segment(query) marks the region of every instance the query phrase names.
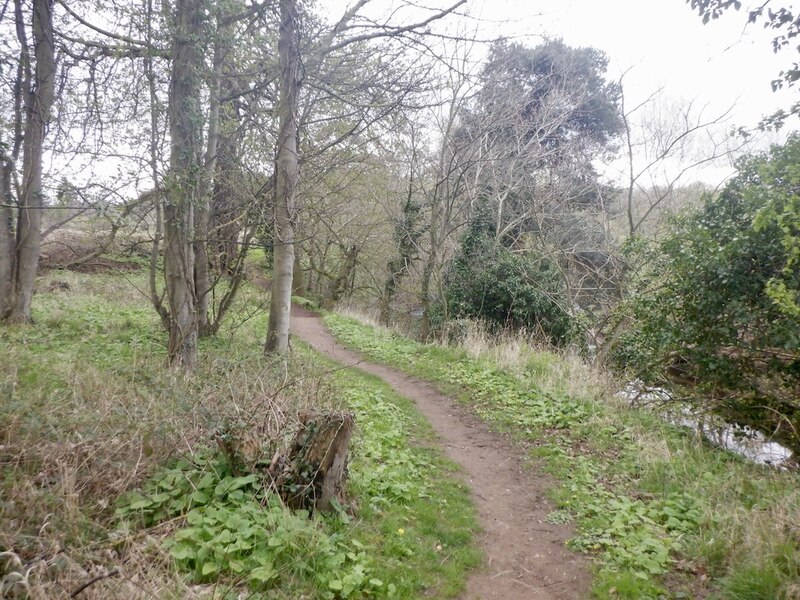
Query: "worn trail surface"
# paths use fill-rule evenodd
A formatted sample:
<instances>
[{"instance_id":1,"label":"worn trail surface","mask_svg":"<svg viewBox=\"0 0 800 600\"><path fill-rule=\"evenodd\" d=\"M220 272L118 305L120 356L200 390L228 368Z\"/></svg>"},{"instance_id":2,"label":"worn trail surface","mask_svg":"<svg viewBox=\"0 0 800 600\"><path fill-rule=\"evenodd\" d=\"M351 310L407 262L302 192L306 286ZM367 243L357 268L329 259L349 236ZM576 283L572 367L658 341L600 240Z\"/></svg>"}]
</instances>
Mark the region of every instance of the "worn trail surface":
<instances>
[{"instance_id":1,"label":"worn trail surface","mask_svg":"<svg viewBox=\"0 0 800 600\"><path fill-rule=\"evenodd\" d=\"M501 599L506 600L570 600L587 597L590 580L587 563L583 558L570 552L564 545L570 534L569 527L547 523L545 518L552 509L544 496L552 481L537 471L536 466L523 468L517 451L501 437L489 431L485 424L467 414L430 385L394 369L364 361L359 355L340 346L321 321L311 312L295 307L293 311L293 331L295 335L325 355L347 366L352 366L382 378L398 393L412 400L430 422L440 438L447 456L464 470L483 529L479 542L486 556L485 565L471 574L463 600Z\"/></svg>"}]
</instances>

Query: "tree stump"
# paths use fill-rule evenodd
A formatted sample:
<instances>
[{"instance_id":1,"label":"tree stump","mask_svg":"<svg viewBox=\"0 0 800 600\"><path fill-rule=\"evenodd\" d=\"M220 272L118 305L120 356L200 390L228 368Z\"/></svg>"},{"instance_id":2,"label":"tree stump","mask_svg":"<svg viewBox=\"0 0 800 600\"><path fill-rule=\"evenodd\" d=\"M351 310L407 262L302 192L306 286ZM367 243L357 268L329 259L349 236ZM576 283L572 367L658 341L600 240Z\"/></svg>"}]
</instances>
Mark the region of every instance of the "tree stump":
<instances>
[{"instance_id":1,"label":"tree stump","mask_svg":"<svg viewBox=\"0 0 800 600\"><path fill-rule=\"evenodd\" d=\"M289 507L295 509L306 509L310 511L326 511L333 508L333 501L343 504L345 500L345 488L349 447L355 423L353 413L318 413L306 412L299 415L299 428L288 452L281 461L282 467L276 479L277 488Z\"/></svg>"}]
</instances>

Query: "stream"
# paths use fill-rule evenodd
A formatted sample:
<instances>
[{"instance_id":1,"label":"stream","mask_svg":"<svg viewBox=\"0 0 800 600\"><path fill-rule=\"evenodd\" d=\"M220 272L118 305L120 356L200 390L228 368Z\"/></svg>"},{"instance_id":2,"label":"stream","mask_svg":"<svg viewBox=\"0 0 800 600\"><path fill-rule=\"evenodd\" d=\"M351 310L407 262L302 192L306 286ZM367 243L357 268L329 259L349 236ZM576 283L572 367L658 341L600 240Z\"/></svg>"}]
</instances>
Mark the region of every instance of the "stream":
<instances>
[{"instance_id":1,"label":"stream","mask_svg":"<svg viewBox=\"0 0 800 600\"><path fill-rule=\"evenodd\" d=\"M686 403L677 402L665 388L649 387L639 380L630 383L616 395L627 400L632 406L649 407L661 407L663 415L668 422L688 428L701 435L715 446L735 453L755 463L783 468L788 468L794 464L793 451L770 438L762 432L750 427L726 422L718 416L698 411Z\"/></svg>"}]
</instances>

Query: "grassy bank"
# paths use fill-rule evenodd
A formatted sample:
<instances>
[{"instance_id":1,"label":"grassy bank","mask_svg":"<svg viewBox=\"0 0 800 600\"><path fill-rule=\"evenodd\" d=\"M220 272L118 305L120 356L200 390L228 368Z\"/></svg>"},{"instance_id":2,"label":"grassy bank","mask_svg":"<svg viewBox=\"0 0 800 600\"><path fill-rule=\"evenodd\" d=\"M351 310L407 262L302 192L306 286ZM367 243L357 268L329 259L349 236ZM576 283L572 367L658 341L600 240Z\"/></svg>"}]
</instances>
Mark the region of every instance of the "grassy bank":
<instances>
[{"instance_id":1,"label":"grassy bank","mask_svg":"<svg viewBox=\"0 0 800 600\"><path fill-rule=\"evenodd\" d=\"M263 293L247 287L218 337L202 341L198 371L189 379L164 368L165 335L146 297L145 273L85 274L52 271L41 279L34 303L34 326L0 328L0 553L0 573L6 593L30 591L33 598L66 598L92 580L80 598L268 598L450 597L460 590L467 568L479 560L470 543L475 526L473 511L451 465L429 443L431 432L408 404L374 379L337 369L309 350L296 352L288 368L268 362L261 352L266 323ZM286 438L294 414L306 408L355 411L357 426L350 469L351 504L324 518L289 512L253 476L234 474L216 449L213 437L223 431L268 444Z\"/></svg>"},{"instance_id":2,"label":"grassy bank","mask_svg":"<svg viewBox=\"0 0 800 600\"><path fill-rule=\"evenodd\" d=\"M683 430L665 423L654 414L631 409L612 395L602 377L577 360L522 346L510 350L486 342L471 350L419 344L397 334L336 315L329 315L325 321L342 342L372 358L438 383L444 391L458 397L487 422L513 436L533 457L541 459L562 484L552 493L558 508L549 518L557 522L575 521L578 530L572 548L595 555L597 571L593 591L595 598L716 598L728 600L789 600L800 598L800 476L751 464L732 454L715 449Z\"/></svg>"}]
</instances>

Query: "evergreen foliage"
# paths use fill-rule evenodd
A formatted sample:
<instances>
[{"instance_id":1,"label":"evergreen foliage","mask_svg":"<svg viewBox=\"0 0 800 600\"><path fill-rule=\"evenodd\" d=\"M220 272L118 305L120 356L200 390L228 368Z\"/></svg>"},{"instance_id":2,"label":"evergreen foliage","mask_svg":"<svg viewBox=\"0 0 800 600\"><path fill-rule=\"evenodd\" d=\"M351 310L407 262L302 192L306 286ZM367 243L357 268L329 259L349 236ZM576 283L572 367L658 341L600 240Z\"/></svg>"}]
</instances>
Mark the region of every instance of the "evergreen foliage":
<instances>
[{"instance_id":1,"label":"evergreen foliage","mask_svg":"<svg viewBox=\"0 0 800 600\"><path fill-rule=\"evenodd\" d=\"M705 397L718 400L726 410L746 422L763 425L775 421L792 423L795 430L800 422L800 406L797 401L800 384L800 313L798 309L800 238L800 136L792 136L784 146L775 146L768 154L748 157L740 162L737 174L717 197L707 197L701 208L674 221L671 232L655 250L656 258L648 275L638 283L632 310L638 326L626 338L616 357L618 361L655 381L666 374L699 388Z\"/></svg>"},{"instance_id":2,"label":"evergreen foliage","mask_svg":"<svg viewBox=\"0 0 800 600\"><path fill-rule=\"evenodd\" d=\"M495 329L511 328L515 329L524 328L543 333L552 344L562 345L570 341L575 332L574 321L564 307L563 283L556 265L546 258L527 252L516 252L500 244L494 237L495 228L487 206L483 204L471 222L463 239L459 253L453 261L445 277L445 301L447 311L451 317L467 317L481 319Z\"/></svg>"}]
</instances>

